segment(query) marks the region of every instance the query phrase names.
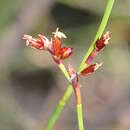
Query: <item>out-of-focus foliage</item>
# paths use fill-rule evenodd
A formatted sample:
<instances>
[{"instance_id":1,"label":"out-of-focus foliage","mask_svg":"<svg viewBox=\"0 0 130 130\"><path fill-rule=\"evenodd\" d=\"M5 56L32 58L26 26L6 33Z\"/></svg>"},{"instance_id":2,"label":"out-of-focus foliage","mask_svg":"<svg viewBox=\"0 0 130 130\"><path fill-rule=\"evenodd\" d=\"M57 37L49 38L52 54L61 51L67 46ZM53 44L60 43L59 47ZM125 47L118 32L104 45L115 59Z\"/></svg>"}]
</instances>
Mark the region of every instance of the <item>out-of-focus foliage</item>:
<instances>
[{"instance_id":1,"label":"out-of-focus foliage","mask_svg":"<svg viewBox=\"0 0 130 130\"><path fill-rule=\"evenodd\" d=\"M10 0L12 1L8 0L1 0L0 3L0 18L1 16L0 20L1 18L0 23L0 32L4 31L2 30L9 27L17 18L17 12L18 14L17 10L18 12L21 5L22 5L24 1L20 0Z\"/></svg>"},{"instance_id":2,"label":"out-of-focus foliage","mask_svg":"<svg viewBox=\"0 0 130 130\"><path fill-rule=\"evenodd\" d=\"M76 0L66 0L64 1L60 0L56 0L59 2L64 3L72 7L81 8L85 10L89 9L89 10L98 14L99 13L100 15L103 11L105 7L106 1L102 0L97 1L99 0L92 1L90 0L80 0L82 1ZM129 7L130 1L128 0L123 0L125 1L119 0L117 1L115 1L115 5L116 7L113 11L113 15L121 17L121 16L126 17L130 17Z\"/></svg>"},{"instance_id":3,"label":"out-of-focus foliage","mask_svg":"<svg viewBox=\"0 0 130 130\"><path fill-rule=\"evenodd\" d=\"M64 91L68 84L64 77L53 62L50 55L45 52L35 50L25 47L25 42L22 40L23 34L31 34L35 36L39 33L43 33L48 37L52 36L51 32L54 32L57 26L67 35L68 39L63 40L64 44L74 47L74 52L73 57L63 63L72 62L73 66L77 69L83 56L96 33L98 27L106 5L106 0L36 0L0 0L0 53L1 51L0 60L0 130L31 130L35 129L39 130L43 129L44 125L51 113L54 109L58 100L62 96ZM104 65L94 74L81 80L82 87L85 129L92 130L129 130L130 128L129 122L130 118L130 83L129 79L130 75L129 70L130 60L130 0L120 0L116 1L106 30L110 30L112 38L110 44L94 61L103 61ZM74 97L70 100L62 113L60 118L55 125L54 130L66 130L77 129L77 120Z\"/></svg>"}]
</instances>

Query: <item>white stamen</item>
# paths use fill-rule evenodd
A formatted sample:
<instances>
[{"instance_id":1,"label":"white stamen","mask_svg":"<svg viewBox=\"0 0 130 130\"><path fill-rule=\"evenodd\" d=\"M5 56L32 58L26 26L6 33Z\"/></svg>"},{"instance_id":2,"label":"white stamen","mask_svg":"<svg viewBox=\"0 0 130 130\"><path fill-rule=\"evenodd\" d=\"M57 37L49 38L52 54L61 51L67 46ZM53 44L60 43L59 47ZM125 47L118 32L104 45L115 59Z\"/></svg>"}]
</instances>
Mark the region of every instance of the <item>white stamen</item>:
<instances>
[{"instance_id":1,"label":"white stamen","mask_svg":"<svg viewBox=\"0 0 130 130\"><path fill-rule=\"evenodd\" d=\"M102 61L101 63L96 63L96 65L94 69L95 72L99 67L103 65Z\"/></svg>"},{"instance_id":2,"label":"white stamen","mask_svg":"<svg viewBox=\"0 0 130 130\"><path fill-rule=\"evenodd\" d=\"M46 49L50 49L52 45L52 41L49 41L45 36L44 46Z\"/></svg>"},{"instance_id":3,"label":"white stamen","mask_svg":"<svg viewBox=\"0 0 130 130\"><path fill-rule=\"evenodd\" d=\"M28 35L24 35L23 39L31 40L32 38L32 36Z\"/></svg>"},{"instance_id":4,"label":"white stamen","mask_svg":"<svg viewBox=\"0 0 130 130\"><path fill-rule=\"evenodd\" d=\"M58 29L57 27L56 32L52 32L53 35L54 33L54 37L64 38L68 38L67 37L64 33L59 31L59 27Z\"/></svg>"},{"instance_id":5,"label":"white stamen","mask_svg":"<svg viewBox=\"0 0 130 130\"><path fill-rule=\"evenodd\" d=\"M104 35L105 42L104 43L105 45L109 44L110 38L111 40L110 33L108 30Z\"/></svg>"},{"instance_id":6,"label":"white stamen","mask_svg":"<svg viewBox=\"0 0 130 130\"><path fill-rule=\"evenodd\" d=\"M26 40L26 46L30 46L28 45L30 44L28 40Z\"/></svg>"}]
</instances>

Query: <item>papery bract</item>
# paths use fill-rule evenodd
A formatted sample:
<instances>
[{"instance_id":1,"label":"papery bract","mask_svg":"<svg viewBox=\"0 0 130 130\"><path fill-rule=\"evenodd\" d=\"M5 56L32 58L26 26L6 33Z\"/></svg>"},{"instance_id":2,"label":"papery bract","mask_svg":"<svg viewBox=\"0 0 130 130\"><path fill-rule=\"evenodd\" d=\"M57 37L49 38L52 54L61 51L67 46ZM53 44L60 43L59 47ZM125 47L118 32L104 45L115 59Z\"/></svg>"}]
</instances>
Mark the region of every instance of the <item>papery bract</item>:
<instances>
[{"instance_id":1,"label":"papery bract","mask_svg":"<svg viewBox=\"0 0 130 130\"><path fill-rule=\"evenodd\" d=\"M72 48L68 47L69 48L65 47L61 49L61 59L65 59L71 56L72 54Z\"/></svg>"},{"instance_id":2,"label":"papery bract","mask_svg":"<svg viewBox=\"0 0 130 130\"><path fill-rule=\"evenodd\" d=\"M99 51L105 47L109 42L110 38L110 32L108 30L101 38L96 41L95 47L97 51Z\"/></svg>"},{"instance_id":3,"label":"papery bract","mask_svg":"<svg viewBox=\"0 0 130 130\"><path fill-rule=\"evenodd\" d=\"M74 88L78 87L78 75L72 67L71 63L70 65L69 63L67 67L68 68L68 72L70 76L71 82L72 80L72 84Z\"/></svg>"},{"instance_id":4,"label":"papery bract","mask_svg":"<svg viewBox=\"0 0 130 130\"><path fill-rule=\"evenodd\" d=\"M50 43L48 39L44 36L40 34L39 35L40 38L32 38L32 36L28 35L24 35L23 39L27 40L26 41L26 45L28 46L32 46L30 47L40 50L44 50L48 49L48 47Z\"/></svg>"},{"instance_id":5,"label":"papery bract","mask_svg":"<svg viewBox=\"0 0 130 130\"><path fill-rule=\"evenodd\" d=\"M85 69L80 72L80 76L85 76L92 73L98 69L102 64L103 63L98 63L100 64L96 63L91 65L90 65L85 68Z\"/></svg>"},{"instance_id":6,"label":"papery bract","mask_svg":"<svg viewBox=\"0 0 130 130\"><path fill-rule=\"evenodd\" d=\"M90 63L102 49L109 43L110 39L110 33L108 30L101 38L96 41L95 46L93 50L90 54L85 62L87 65L90 64Z\"/></svg>"}]
</instances>

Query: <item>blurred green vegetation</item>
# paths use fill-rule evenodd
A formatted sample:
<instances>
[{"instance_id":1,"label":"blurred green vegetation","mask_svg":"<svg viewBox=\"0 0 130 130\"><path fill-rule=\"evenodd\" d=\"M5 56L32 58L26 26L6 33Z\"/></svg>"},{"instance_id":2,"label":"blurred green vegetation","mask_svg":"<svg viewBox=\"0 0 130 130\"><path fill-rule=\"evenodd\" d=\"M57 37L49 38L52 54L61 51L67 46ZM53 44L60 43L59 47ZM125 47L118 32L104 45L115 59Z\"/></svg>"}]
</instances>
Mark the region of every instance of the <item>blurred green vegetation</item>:
<instances>
[{"instance_id":1,"label":"blurred green vegetation","mask_svg":"<svg viewBox=\"0 0 130 130\"><path fill-rule=\"evenodd\" d=\"M64 62L65 64L72 62L73 66L77 69L86 50L93 39L101 20L107 2L103 0L54 0L56 1L48 0L26 0L0 0L0 52L1 50L0 60L0 130L15 130L19 129L26 130L31 130L35 129L39 130L43 129L45 123L48 118L55 107L58 100L62 95L67 85L67 83L64 77L53 62L50 55L45 52L41 52L25 47L25 41L22 40L23 34L31 34L36 37L40 32L50 38L52 36L51 32L54 32L57 26L66 34L68 38L62 41L68 46L72 46L74 49L73 57ZM115 3L108 25L106 29L111 31L112 38L109 46L96 58L94 62L99 61L97 62L103 61L104 63L103 67L97 71L97 73L80 80L84 87L82 89L84 104L84 120L88 122L88 130L129 130L130 128L129 122L130 118L130 83L129 79L130 75L129 70L130 60L130 0L117 0ZM67 105L56 125L54 130L62 129L65 130L77 129L77 124L74 97Z\"/></svg>"},{"instance_id":2,"label":"blurred green vegetation","mask_svg":"<svg viewBox=\"0 0 130 130\"><path fill-rule=\"evenodd\" d=\"M0 18L1 16L0 25L0 32L4 32L2 31L7 28L17 19L17 15L20 7L23 3L25 1L21 0L1 0L0 3Z\"/></svg>"}]
</instances>

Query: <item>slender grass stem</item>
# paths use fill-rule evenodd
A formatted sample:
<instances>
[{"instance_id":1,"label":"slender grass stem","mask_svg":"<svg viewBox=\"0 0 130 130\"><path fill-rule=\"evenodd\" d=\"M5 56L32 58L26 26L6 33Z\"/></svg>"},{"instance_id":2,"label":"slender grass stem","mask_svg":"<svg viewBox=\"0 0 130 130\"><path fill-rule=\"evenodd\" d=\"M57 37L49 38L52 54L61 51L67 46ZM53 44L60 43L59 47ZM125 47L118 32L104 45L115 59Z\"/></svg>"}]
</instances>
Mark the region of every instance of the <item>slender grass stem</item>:
<instances>
[{"instance_id":1,"label":"slender grass stem","mask_svg":"<svg viewBox=\"0 0 130 130\"><path fill-rule=\"evenodd\" d=\"M44 130L51 130L53 127L55 123L60 115L61 112L65 105L67 101L71 95L73 91L73 88L71 84L70 83L66 90L63 96L59 101L56 107L56 108L52 114L50 118L45 126ZM66 79L70 82L70 77L67 70L62 62L58 65L58 66L64 75L65 75Z\"/></svg>"},{"instance_id":2,"label":"slender grass stem","mask_svg":"<svg viewBox=\"0 0 130 130\"><path fill-rule=\"evenodd\" d=\"M81 97L80 86L79 86L75 88L76 102L77 113L78 123L79 130L84 130L83 116L82 111L82 102Z\"/></svg>"},{"instance_id":3,"label":"slender grass stem","mask_svg":"<svg viewBox=\"0 0 130 130\"><path fill-rule=\"evenodd\" d=\"M78 124L79 130L84 130L83 119L83 118L82 114L83 116L82 111L82 104L77 104L77 112Z\"/></svg>"},{"instance_id":4,"label":"slender grass stem","mask_svg":"<svg viewBox=\"0 0 130 130\"><path fill-rule=\"evenodd\" d=\"M62 111L62 110L66 104L71 95L73 91L73 88L71 84L67 87L67 88L63 96L58 103L56 107L56 108L52 114L50 118L45 126L44 130L51 130L53 127L55 123L60 115L60 114Z\"/></svg>"},{"instance_id":5,"label":"slender grass stem","mask_svg":"<svg viewBox=\"0 0 130 130\"><path fill-rule=\"evenodd\" d=\"M61 63L58 65L60 69L65 76L68 81L70 82L70 77L67 70L66 69L63 63Z\"/></svg>"}]
</instances>

